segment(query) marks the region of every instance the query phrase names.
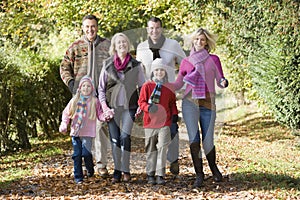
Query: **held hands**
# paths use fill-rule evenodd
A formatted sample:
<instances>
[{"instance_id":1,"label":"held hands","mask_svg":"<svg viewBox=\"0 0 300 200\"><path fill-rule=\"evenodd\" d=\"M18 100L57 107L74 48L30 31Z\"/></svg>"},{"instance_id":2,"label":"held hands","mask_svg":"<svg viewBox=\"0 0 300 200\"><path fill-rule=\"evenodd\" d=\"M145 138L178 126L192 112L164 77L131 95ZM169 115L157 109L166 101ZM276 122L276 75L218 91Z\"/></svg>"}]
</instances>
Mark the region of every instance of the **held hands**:
<instances>
[{"instance_id":1,"label":"held hands","mask_svg":"<svg viewBox=\"0 0 300 200\"><path fill-rule=\"evenodd\" d=\"M114 116L115 112L114 114L114 109L106 109L104 112L104 118L106 122L107 120L107 122L111 120Z\"/></svg>"},{"instance_id":2,"label":"held hands","mask_svg":"<svg viewBox=\"0 0 300 200\"><path fill-rule=\"evenodd\" d=\"M59 127L59 132L66 133L67 131L67 124L63 122L62 122Z\"/></svg>"},{"instance_id":3,"label":"held hands","mask_svg":"<svg viewBox=\"0 0 300 200\"><path fill-rule=\"evenodd\" d=\"M114 114L114 109L110 109L107 105L106 102L101 102L101 104L104 116L105 121L107 121L107 122L111 120L114 116L115 112Z\"/></svg>"},{"instance_id":4,"label":"held hands","mask_svg":"<svg viewBox=\"0 0 300 200\"><path fill-rule=\"evenodd\" d=\"M155 104L150 104L148 108L148 112L150 113L154 113L157 112L158 108L159 107Z\"/></svg>"}]
</instances>

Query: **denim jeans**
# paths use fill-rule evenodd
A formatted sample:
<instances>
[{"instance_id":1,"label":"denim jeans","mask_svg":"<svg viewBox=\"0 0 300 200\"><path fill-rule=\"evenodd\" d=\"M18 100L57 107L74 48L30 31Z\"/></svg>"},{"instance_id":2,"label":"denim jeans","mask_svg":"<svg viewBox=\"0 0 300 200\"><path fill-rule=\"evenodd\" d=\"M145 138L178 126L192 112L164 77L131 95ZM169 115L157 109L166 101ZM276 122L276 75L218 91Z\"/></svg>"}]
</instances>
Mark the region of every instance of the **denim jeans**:
<instances>
[{"instance_id":1,"label":"denim jeans","mask_svg":"<svg viewBox=\"0 0 300 200\"><path fill-rule=\"evenodd\" d=\"M77 183L83 180L83 174L82 161L82 157L83 157L85 164L86 170L87 168L88 173L93 174L94 174L94 168L93 159L91 151L92 143L93 138L89 137L72 137L73 153L72 158L74 162L74 174L75 182Z\"/></svg>"},{"instance_id":2,"label":"denim jeans","mask_svg":"<svg viewBox=\"0 0 300 200\"><path fill-rule=\"evenodd\" d=\"M197 105L193 102L185 98L184 98L182 102L182 112L185 123L187 128L189 139L190 144L193 143L199 143L201 142L200 138L199 123L200 125L201 133L203 149L205 154L207 154L213 149L214 145L214 129L216 117L216 112L207 108L200 106Z\"/></svg>"},{"instance_id":3,"label":"denim jeans","mask_svg":"<svg viewBox=\"0 0 300 200\"><path fill-rule=\"evenodd\" d=\"M112 149L113 158L114 162L114 178L119 179L121 178L121 174L122 172L126 173L130 173L129 164L130 166L131 138L132 137L130 137L133 125L135 112L136 112L136 109L131 109L127 110L122 107L117 107L119 108L115 108L115 111L114 118L110 121L108 123L110 137Z\"/></svg>"}]
</instances>

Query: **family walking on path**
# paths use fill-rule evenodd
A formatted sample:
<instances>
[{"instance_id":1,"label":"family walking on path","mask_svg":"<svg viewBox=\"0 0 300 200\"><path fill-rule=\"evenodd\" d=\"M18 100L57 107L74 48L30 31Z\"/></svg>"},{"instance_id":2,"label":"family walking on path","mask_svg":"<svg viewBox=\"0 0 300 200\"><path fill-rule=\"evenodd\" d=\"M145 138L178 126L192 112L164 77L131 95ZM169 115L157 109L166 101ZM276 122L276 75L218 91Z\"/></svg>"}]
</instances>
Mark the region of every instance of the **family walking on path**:
<instances>
[{"instance_id":1,"label":"family walking on path","mask_svg":"<svg viewBox=\"0 0 300 200\"><path fill-rule=\"evenodd\" d=\"M98 19L92 15L86 15L82 21L82 28L84 36L70 45L61 63L60 74L63 81L69 88L73 96L63 113L59 132L66 132L70 121L73 150L74 172L75 183L82 183L85 175L89 177L94 175L94 156L96 161L97 171L100 176L108 177L107 162L108 142L110 140L114 167L112 182L114 184L122 181L130 182L131 133L136 116L143 115L143 125L145 133L145 142L147 183L164 185L167 161L170 163L170 172L175 175L179 175L179 142L178 121L178 110L176 106L176 90L181 89L185 84L181 109L189 137L190 151L196 175L193 187L201 187L204 181L204 177L201 150L202 146L215 182L222 181L222 175L216 164L216 150L214 144L214 128L216 117L215 94L215 85L224 88L228 86L228 81L224 76L219 56L209 53L215 46L216 40L215 36L202 28L197 29L191 36L192 42L189 55L187 57L177 41L167 38L163 34L162 21L156 17L150 18L147 23L148 39L137 46L136 57L130 54L131 43L124 33L116 33L110 41L97 35L98 27ZM179 74L174 72L179 65Z\"/></svg>"}]
</instances>

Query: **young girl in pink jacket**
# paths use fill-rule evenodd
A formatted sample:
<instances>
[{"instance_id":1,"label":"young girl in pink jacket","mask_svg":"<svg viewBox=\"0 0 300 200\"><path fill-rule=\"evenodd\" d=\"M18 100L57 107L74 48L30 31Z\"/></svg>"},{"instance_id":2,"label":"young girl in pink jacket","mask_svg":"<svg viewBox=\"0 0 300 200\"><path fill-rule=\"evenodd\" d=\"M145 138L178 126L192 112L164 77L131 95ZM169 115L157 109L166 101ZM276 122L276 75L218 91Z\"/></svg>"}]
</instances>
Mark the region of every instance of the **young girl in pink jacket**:
<instances>
[{"instance_id":1,"label":"young girl in pink jacket","mask_svg":"<svg viewBox=\"0 0 300 200\"><path fill-rule=\"evenodd\" d=\"M79 88L74 96L67 105L62 114L62 120L59 129L59 131L64 133L67 132L67 127L71 119L71 127L70 136L72 137L73 153L72 158L74 162L74 174L75 182L79 184L83 182L82 156L84 160L87 172L87 176L90 177L94 175L94 168L93 159L91 151L93 138L95 138L96 134L96 124L97 118L102 121L106 121L99 101L95 96L95 89L92 80L89 76L84 76L81 80L79 84Z\"/></svg>"}]
</instances>

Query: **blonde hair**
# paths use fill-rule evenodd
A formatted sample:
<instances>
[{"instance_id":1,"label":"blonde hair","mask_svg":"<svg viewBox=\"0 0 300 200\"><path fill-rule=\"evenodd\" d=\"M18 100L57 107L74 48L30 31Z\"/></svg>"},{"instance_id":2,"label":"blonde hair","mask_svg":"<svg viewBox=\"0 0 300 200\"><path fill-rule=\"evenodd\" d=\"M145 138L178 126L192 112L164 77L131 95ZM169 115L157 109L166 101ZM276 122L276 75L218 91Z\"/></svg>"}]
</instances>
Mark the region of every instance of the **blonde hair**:
<instances>
[{"instance_id":1,"label":"blonde hair","mask_svg":"<svg viewBox=\"0 0 300 200\"><path fill-rule=\"evenodd\" d=\"M206 37L207 41L207 45L205 46L205 50L206 48L208 52L209 52L215 48L216 46L217 35L211 33L207 30L203 28L200 28L198 29L194 32L192 33L191 37L192 41L191 43L191 47L195 47L193 45L193 41L200 35L204 35Z\"/></svg>"},{"instance_id":2,"label":"blonde hair","mask_svg":"<svg viewBox=\"0 0 300 200\"><path fill-rule=\"evenodd\" d=\"M128 45L127 49L128 47L127 52L131 51L130 50L130 48L131 44L129 38L123 33L117 33L112 37L111 41L111 45L109 50L109 54L112 55L114 55L116 52L116 41L117 37L121 37L125 38L126 41Z\"/></svg>"}]
</instances>

